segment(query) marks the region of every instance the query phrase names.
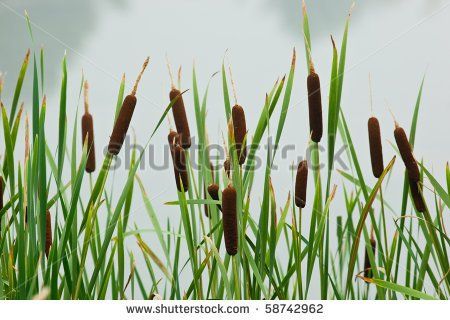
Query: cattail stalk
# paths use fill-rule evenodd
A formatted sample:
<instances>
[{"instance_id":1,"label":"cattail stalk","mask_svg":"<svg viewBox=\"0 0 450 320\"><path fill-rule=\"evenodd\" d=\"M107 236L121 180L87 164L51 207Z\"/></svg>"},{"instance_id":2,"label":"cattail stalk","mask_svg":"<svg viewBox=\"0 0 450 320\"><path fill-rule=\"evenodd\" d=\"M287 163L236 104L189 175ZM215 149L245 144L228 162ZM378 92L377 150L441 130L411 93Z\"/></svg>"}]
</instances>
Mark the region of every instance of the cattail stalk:
<instances>
[{"instance_id":1,"label":"cattail stalk","mask_svg":"<svg viewBox=\"0 0 450 320\"><path fill-rule=\"evenodd\" d=\"M108 147L108 152L113 155L117 155L119 153L122 146L130 124L132 117L137 101L136 94L139 82L149 62L149 58L147 58L144 63L140 72L137 78L131 94L127 95L124 100L113 129L110 139Z\"/></svg>"},{"instance_id":2,"label":"cattail stalk","mask_svg":"<svg viewBox=\"0 0 450 320\"><path fill-rule=\"evenodd\" d=\"M245 113L243 108L239 105L233 105L232 111L233 129L236 149L240 166L245 162L247 153L246 142L244 141L247 133Z\"/></svg>"},{"instance_id":3,"label":"cattail stalk","mask_svg":"<svg viewBox=\"0 0 450 320\"><path fill-rule=\"evenodd\" d=\"M425 210L425 205L423 197L421 192L419 189L419 182L416 182L410 179L409 178L409 182L410 190L414 205L417 211L423 213Z\"/></svg>"},{"instance_id":4,"label":"cattail stalk","mask_svg":"<svg viewBox=\"0 0 450 320\"><path fill-rule=\"evenodd\" d=\"M367 278L371 278L372 276L372 267L370 261L369 254L367 250L367 248L365 252L364 267L364 277ZM371 249L374 256L375 256L376 250L376 242L374 238L372 237L370 240Z\"/></svg>"},{"instance_id":5,"label":"cattail stalk","mask_svg":"<svg viewBox=\"0 0 450 320\"><path fill-rule=\"evenodd\" d=\"M395 138L399 151L408 173L410 180L417 183L420 179L420 174L418 165L413 154L412 149L405 132L403 128L401 128L396 122L394 133Z\"/></svg>"},{"instance_id":6,"label":"cattail stalk","mask_svg":"<svg viewBox=\"0 0 450 320\"><path fill-rule=\"evenodd\" d=\"M3 198L5 186L3 177L0 176L0 210L3 209L4 205Z\"/></svg>"},{"instance_id":7,"label":"cattail stalk","mask_svg":"<svg viewBox=\"0 0 450 320\"><path fill-rule=\"evenodd\" d=\"M222 191L222 205L223 219L222 219L226 250L228 254L232 256L236 255L238 248L237 218L236 211L236 203L237 197L235 188L230 185Z\"/></svg>"},{"instance_id":8,"label":"cattail stalk","mask_svg":"<svg viewBox=\"0 0 450 320\"><path fill-rule=\"evenodd\" d=\"M87 173L91 173L95 171L96 165L95 155L94 134L93 118L89 111L89 99L88 101L89 86L87 81L85 81L84 86L84 102L85 112L82 118L82 133L83 145L87 140L87 150L88 150L86 166L85 169Z\"/></svg>"},{"instance_id":9,"label":"cattail stalk","mask_svg":"<svg viewBox=\"0 0 450 320\"><path fill-rule=\"evenodd\" d=\"M51 215L49 210L47 210L46 213L46 232L45 249L45 253L47 258L48 258L52 244L52 232Z\"/></svg>"},{"instance_id":10,"label":"cattail stalk","mask_svg":"<svg viewBox=\"0 0 450 320\"><path fill-rule=\"evenodd\" d=\"M172 111L175 123L176 128L179 135L180 135L181 145L183 149L188 149L191 145L191 136L184 103L181 93L179 90L173 87L170 92L169 96L171 101L175 101L172 107Z\"/></svg>"},{"instance_id":11,"label":"cattail stalk","mask_svg":"<svg viewBox=\"0 0 450 320\"><path fill-rule=\"evenodd\" d=\"M299 163L297 171L295 187L295 202L296 206L300 208L304 208L306 204L307 185L308 173L308 165L307 160L304 160Z\"/></svg>"},{"instance_id":12,"label":"cattail stalk","mask_svg":"<svg viewBox=\"0 0 450 320\"><path fill-rule=\"evenodd\" d=\"M371 161L373 174L376 179L380 177L384 169L383 157L381 137L381 132L379 122L376 117L371 117L368 121L368 127L369 141Z\"/></svg>"},{"instance_id":13,"label":"cattail stalk","mask_svg":"<svg viewBox=\"0 0 450 320\"><path fill-rule=\"evenodd\" d=\"M309 118L310 126L311 140L317 143L319 143L322 137L323 131L322 108L321 96L320 81L319 76L315 72L314 67L311 60L310 73L307 78L308 104L309 102Z\"/></svg>"}]
</instances>

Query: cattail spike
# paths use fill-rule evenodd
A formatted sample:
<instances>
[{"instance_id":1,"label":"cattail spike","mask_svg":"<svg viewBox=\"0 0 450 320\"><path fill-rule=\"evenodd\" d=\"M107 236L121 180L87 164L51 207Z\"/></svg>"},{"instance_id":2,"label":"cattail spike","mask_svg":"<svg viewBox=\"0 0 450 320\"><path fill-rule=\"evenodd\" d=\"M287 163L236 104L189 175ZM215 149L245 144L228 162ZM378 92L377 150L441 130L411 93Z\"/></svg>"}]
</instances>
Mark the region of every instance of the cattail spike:
<instances>
[{"instance_id":1,"label":"cattail spike","mask_svg":"<svg viewBox=\"0 0 450 320\"><path fill-rule=\"evenodd\" d=\"M222 218L224 236L225 240L225 245L227 253L232 256L236 255L238 248L238 243L237 220L236 203L237 197L235 188L230 185L222 191L222 202L223 220Z\"/></svg>"},{"instance_id":2,"label":"cattail spike","mask_svg":"<svg viewBox=\"0 0 450 320\"><path fill-rule=\"evenodd\" d=\"M307 85L308 97L309 111L310 131L312 134L312 140L317 143L319 143L322 137L323 131L322 107L321 94L320 81L319 76L315 72L313 66L311 62L311 68L310 73L307 78Z\"/></svg>"},{"instance_id":3,"label":"cattail spike","mask_svg":"<svg viewBox=\"0 0 450 320\"><path fill-rule=\"evenodd\" d=\"M240 166L245 162L247 153L246 143L245 139L247 134L246 121L244 109L239 105L236 104L232 109L232 116L233 130L235 145Z\"/></svg>"},{"instance_id":4,"label":"cattail spike","mask_svg":"<svg viewBox=\"0 0 450 320\"><path fill-rule=\"evenodd\" d=\"M368 121L368 127L369 141L371 161L373 174L376 179L380 177L384 169L381 136L381 132L379 122L376 117L371 117Z\"/></svg>"},{"instance_id":5,"label":"cattail spike","mask_svg":"<svg viewBox=\"0 0 450 320\"><path fill-rule=\"evenodd\" d=\"M169 94L170 100L175 101L172 107L172 112L174 119L176 128L181 140L181 145L183 149L188 149L191 145L191 136L184 103L183 99L182 94L178 89L172 88Z\"/></svg>"},{"instance_id":6,"label":"cattail spike","mask_svg":"<svg viewBox=\"0 0 450 320\"><path fill-rule=\"evenodd\" d=\"M394 131L394 136L401 156L404 163L409 176L410 180L414 182L418 182L420 178L420 174L418 165L413 154L412 149L405 132L404 129L399 126L398 125Z\"/></svg>"},{"instance_id":7,"label":"cattail spike","mask_svg":"<svg viewBox=\"0 0 450 320\"><path fill-rule=\"evenodd\" d=\"M372 267L370 261L369 255L367 249L367 247L365 252L364 267L364 277L367 278L371 278L373 273L372 272ZM370 247L372 251L373 255L375 255L376 251L376 243L375 239L371 238L370 241Z\"/></svg>"},{"instance_id":8,"label":"cattail spike","mask_svg":"<svg viewBox=\"0 0 450 320\"><path fill-rule=\"evenodd\" d=\"M213 200L219 201L219 187L217 184L213 183L214 184L210 184L207 189L208 193ZM217 206L220 211L222 211L222 208L220 204Z\"/></svg>"},{"instance_id":9,"label":"cattail spike","mask_svg":"<svg viewBox=\"0 0 450 320\"><path fill-rule=\"evenodd\" d=\"M46 212L46 232L45 249L45 253L47 258L48 258L52 244L52 232L51 215L48 209Z\"/></svg>"},{"instance_id":10,"label":"cattail spike","mask_svg":"<svg viewBox=\"0 0 450 320\"><path fill-rule=\"evenodd\" d=\"M307 185L308 175L308 164L307 160L304 160L299 163L296 176L295 191L295 202L296 206L300 208L304 208L306 204Z\"/></svg>"},{"instance_id":11,"label":"cattail spike","mask_svg":"<svg viewBox=\"0 0 450 320\"><path fill-rule=\"evenodd\" d=\"M147 57L143 64L142 68L141 69L140 73L139 73L134 85L133 89L131 93L131 95L135 96L137 91L138 86L142 76L149 62L150 57Z\"/></svg>"},{"instance_id":12,"label":"cattail spike","mask_svg":"<svg viewBox=\"0 0 450 320\"><path fill-rule=\"evenodd\" d=\"M421 190L419 188L419 182L416 182L409 178L409 183L411 195L415 207L417 211L423 213L425 210L425 204Z\"/></svg>"}]
</instances>

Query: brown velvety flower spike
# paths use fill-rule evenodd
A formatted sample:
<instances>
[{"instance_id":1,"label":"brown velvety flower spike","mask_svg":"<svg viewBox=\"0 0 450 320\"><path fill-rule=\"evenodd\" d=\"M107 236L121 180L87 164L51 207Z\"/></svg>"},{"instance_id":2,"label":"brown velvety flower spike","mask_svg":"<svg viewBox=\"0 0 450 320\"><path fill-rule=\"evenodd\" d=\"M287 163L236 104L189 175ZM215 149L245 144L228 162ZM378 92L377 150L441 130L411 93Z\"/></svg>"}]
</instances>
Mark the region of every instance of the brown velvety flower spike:
<instances>
[{"instance_id":1,"label":"brown velvety flower spike","mask_svg":"<svg viewBox=\"0 0 450 320\"><path fill-rule=\"evenodd\" d=\"M304 208L306 204L307 183L308 175L308 164L306 160L304 160L299 163L297 171L295 187L295 202L296 206L300 208Z\"/></svg>"},{"instance_id":2,"label":"brown velvety flower spike","mask_svg":"<svg viewBox=\"0 0 450 320\"><path fill-rule=\"evenodd\" d=\"M307 85L309 108L309 116L310 126L311 140L317 143L321 140L323 133L322 105L321 98L320 80L318 75L315 72L312 62L311 64L310 73L307 78Z\"/></svg>"},{"instance_id":3,"label":"brown velvety flower spike","mask_svg":"<svg viewBox=\"0 0 450 320\"><path fill-rule=\"evenodd\" d=\"M237 253L238 247L237 217L236 210L236 201L237 197L235 188L230 185L222 191L222 197L223 227L225 242L226 250L229 255L233 256Z\"/></svg>"},{"instance_id":4,"label":"brown velvety flower spike","mask_svg":"<svg viewBox=\"0 0 450 320\"><path fill-rule=\"evenodd\" d=\"M108 147L108 152L113 155L117 155L120 151L122 146L129 127L131 122L132 117L137 102L136 93L138 85L143 73L149 62L149 58L147 58L144 63L133 88L131 94L127 95L124 100L115 123L112 133L110 137L110 141Z\"/></svg>"},{"instance_id":5,"label":"brown velvety flower spike","mask_svg":"<svg viewBox=\"0 0 450 320\"><path fill-rule=\"evenodd\" d=\"M381 132L379 122L376 117L371 117L368 121L368 128L370 151L371 161L373 174L376 178L380 177L384 169L383 157L381 137Z\"/></svg>"},{"instance_id":6,"label":"brown velvety flower spike","mask_svg":"<svg viewBox=\"0 0 450 320\"><path fill-rule=\"evenodd\" d=\"M241 166L245 162L247 153L246 142L244 141L247 133L245 113L243 108L239 105L233 105L232 111L233 129L237 155L238 155L239 163Z\"/></svg>"}]
</instances>

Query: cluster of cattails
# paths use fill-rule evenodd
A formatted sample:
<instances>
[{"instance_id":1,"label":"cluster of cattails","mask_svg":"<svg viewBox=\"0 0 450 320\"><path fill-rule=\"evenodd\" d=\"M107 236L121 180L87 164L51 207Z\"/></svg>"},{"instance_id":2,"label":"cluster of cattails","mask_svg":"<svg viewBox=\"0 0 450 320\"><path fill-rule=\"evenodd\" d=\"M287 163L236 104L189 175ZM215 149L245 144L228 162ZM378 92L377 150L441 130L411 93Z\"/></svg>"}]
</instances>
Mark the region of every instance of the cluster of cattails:
<instances>
[{"instance_id":1,"label":"cluster of cattails","mask_svg":"<svg viewBox=\"0 0 450 320\"><path fill-rule=\"evenodd\" d=\"M174 170L174 174L178 191L182 192L182 191L186 192L189 187L189 182L187 169L186 164L185 150L181 146L181 139L180 135L176 132L171 130L168 136L168 141L173 163Z\"/></svg>"},{"instance_id":2,"label":"cluster of cattails","mask_svg":"<svg viewBox=\"0 0 450 320\"><path fill-rule=\"evenodd\" d=\"M372 269L368 252L366 248L365 254L364 265L364 277L367 278L371 278L372 276ZM370 242L370 247L374 256L375 256L376 250L376 242L372 235Z\"/></svg>"},{"instance_id":3,"label":"cluster of cattails","mask_svg":"<svg viewBox=\"0 0 450 320\"><path fill-rule=\"evenodd\" d=\"M311 140L317 143L319 143L322 137L323 131L322 108L321 94L320 83L320 79L318 75L315 71L311 61L310 68L310 72L307 78L308 103L309 105L309 116L310 128Z\"/></svg>"},{"instance_id":4,"label":"cluster of cattails","mask_svg":"<svg viewBox=\"0 0 450 320\"><path fill-rule=\"evenodd\" d=\"M420 190L419 191L420 175L419 167L413 154L412 148L405 133L404 129L400 127L396 122L395 127L394 134L396 142L402 159L405 165L407 171L412 198L417 211L421 212L425 212L425 205L423 197Z\"/></svg>"},{"instance_id":5,"label":"cluster of cattails","mask_svg":"<svg viewBox=\"0 0 450 320\"><path fill-rule=\"evenodd\" d=\"M229 185L222 191L222 207L223 217L222 219L226 250L229 255L233 256L237 253L238 247L238 238L237 221L236 202L237 196L235 188Z\"/></svg>"},{"instance_id":6,"label":"cluster of cattails","mask_svg":"<svg viewBox=\"0 0 450 320\"><path fill-rule=\"evenodd\" d=\"M89 102L88 98L89 90L89 86L87 81L85 81L84 86L84 109L85 111L82 117L82 134L83 144L87 141L87 150L88 150L86 166L85 168L86 172L91 173L95 171L96 165L95 155L94 134L93 118L89 111Z\"/></svg>"},{"instance_id":7,"label":"cluster of cattails","mask_svg":"<svg viewBox=\"0 0 450 320\"><path fill-rule=\"evenodd\" d=\"M45 253L47 258L48 258L52 244L52 232L51 215L49 210L47 210L46 213L46 230L45 249Z\"/></svg>"},{"instance_id":8,"label":"cluster of cattails","mask_svg":"<svg viewBox=\"0 0 450 320\"><path fill-rule=\"evenodd\" d=\"M296 176L295 189L295 205L299 208L304 208L306 204L307 185L308 173L308 165L307 160L304 160L299 163Z\"/></svg>"},{"instance_id":9,"label":"cluster of cattails","mask_svg":"<svg viewBox=\"0 0 450 320\"><path fill-rule=\"evenodd\" d=\"M110 139L108 147L108 152L113 155L117 155L120 151L127 133L137 101L136 94L138 85L143 73L149 62L149 58L147 58L144 63L141 71L138 76L132 91L129 95L126 96L124 100L115 123Z\"/></svg>"},{"instance_id":10,"label":"cluster of cattails","mask_svg":"<svg viewBox=\"0 0 450 320\"><path fill-rule=\"evenodd\" d=\"M247 133L245 113L244 110L240 105L237 104L233 106L232 111L233 130L234 136L235 145L239 164L241 165L245 163L247 153L246 142L245 143Z\"/></svg>"}]
</instances>

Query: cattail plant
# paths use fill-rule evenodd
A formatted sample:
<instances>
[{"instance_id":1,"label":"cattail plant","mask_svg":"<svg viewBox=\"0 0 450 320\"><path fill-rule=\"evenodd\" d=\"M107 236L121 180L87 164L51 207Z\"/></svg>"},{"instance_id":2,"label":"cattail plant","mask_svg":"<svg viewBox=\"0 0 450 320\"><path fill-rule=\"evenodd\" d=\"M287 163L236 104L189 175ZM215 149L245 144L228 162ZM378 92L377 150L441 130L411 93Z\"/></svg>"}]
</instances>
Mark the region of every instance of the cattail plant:
<instances>
[{"instance_id":1,"label":"cattail plant","mask_svg":"<svg viewBox=\"0 0 450 320\"><path fill-rule=\"evenodd\" d=\"M84 86L84 102L85 112L82 118L82 133L83 145L87 139L87 150L88 150L86 166L85 169L87 173L91 173L95 171L96 165L95 155L94 134L93 118L89 111L89 102L88 98L89 90L89 85L87 81L85 81Z\"/></svg>"},{"instance_id":2,"label":"cattail plant","mask_svg":"<svg viewBox=\"0 0 450 320\"><path fill-rule=\"evenodd\" d=\"M143 73L149 62L149 58L147 57L137 78L131 94L127 95L124 100L115 123L110 139L108 147L108 152L113 155L117 155L119 153L122 146L130 124L132 117L137 101L136 94L138 85Z\"/></svg>"},{"instance_id":3,"label":"cattail plant","mask_svg":"<svg viewBox=\"0 0 450 320\"><path fill-rule=\"evenodd\" d=\"M183 192L181 191L187 192L189 185L187 168L186 167L186 161L184 149L180 146L180 142L181 138L176 132L171 130L168 136L169 144L170 149L173 162L174 170L174 174L178 191Z\"/></svg>"},{"instance_id":4,"label":"cattail plant","mask_svg":"<svg viewBox=\"0 0 450 320\"><path fill-rule=\"evenodd\" d=\"M226 250L228 254L232 256L237 253L238 245L237 219L236 210L236 204L237 196L235 188L230 185L222 191L222 205L223 219L222 219Z\"/></svg>"},{"instance_id":5,"label":"cattail plant","mask_svg":"<svg viewBox=\"0 0 450 320\"><path fill-rule=\"evenodd\" d=\"M217 184L213 183L209 185L207 189L208 193L213 200L219 201L219 187ZM222 208L220 204L217 205L217 206L220 211L222 211Z\"/></svg>"},{"instance_id":6,"label":"cattail plant","mask_svg":"<svg viewBox=\"0 0 450 320\"><path fill-rule=\"evenodd\" d=\"M295 191L295 202L296 206L300 208L304 208L306 204L307 183L308 175L308 165L307 160L304 160L299 163L296 176Z\"/></svg>"},{"instance_id":7,"label":"cattail plant","mask_svg":"<svg viewBox=\"0 0 450 320\"><path fill-rule=\"evenodd\" d=\"M46 213L46 232L45 249L45 253L47 258L48 258L51 246L52 246L52 232L51 215L49 210L47 210Z\"/></svg>"},{"instance_id":8,"label":"cattail plant","mask_svg":"<svg viewBox=\"0 0 450 320\"><path fill-rule=\"evenodd\" d=\"M245 113L243 108L239 105L235 104L232 109L232 113L233 129L236 149L240 166L245 162L247 153L246 142L244 141L247 133Z\"/></svg>"},{"instance_id":9,"label":"cattail plant","mask_svg":"<svg viewBox=\"0 0 450 320\"><path fill-rule=\"evenodd\" d=\"M415 207L417 211L421 213L425 211L425 205L423 197L421 192L419 189L419 182L416 182L410 179L409 178L409 183L411 195Z\"/></svg>"},{"instance_id":10,"label":"cattail plant","mask_svg":"<svg viewBox=\"0 0 450 320\"><path fill-rule=\"evenodd\" d=\"M309 118L310 126L311 140L317 143L321 140L323 132L322 107L321 96L320 81L319 76L315 73L314 66L311 60L310 67L310 73L307 78L308 104L309 102Z\"/></svg>"},{"instance_id":11,"label":"cattail plant","mask_svg":"<svg viewBox=\"0 0 450 320\"><path fill-rule=\"evenodd\" d=\"M370 263L369 254L367 250L367 248L365 252L364 267L364 277L367 278L371 278L372 276L372 268ZM376 251L376 242L372 235L370 240L370 244L373 255L375 255Z\"/></svg>"},{"instance_id":12,"label":"cattail plant","mask_svg":"<svg viewBox=\"0 0 450 320\"><path fill-rule=\"evenodd\" d=\"M395 127L394 134L397 146L409 176L410 180L414 182L418 182L420 178L420 174L418 165L413 154L412 149L405 132L404 129L399 126L397 122L395 122Z\"/></svg>"},{"instance_id":13,"label":"cattail plant","mask_svg":"<svg viewBox=\"0 0 450 320\"><path fill-rule=\"evenodd\" d=\"M368 130L370 151L371 161L373 174L376 179L380 177L384 169L383 157L381 137L381 132L379 122L376 117L371 117L368 121Z\"/></svg>"}]
</instances>

